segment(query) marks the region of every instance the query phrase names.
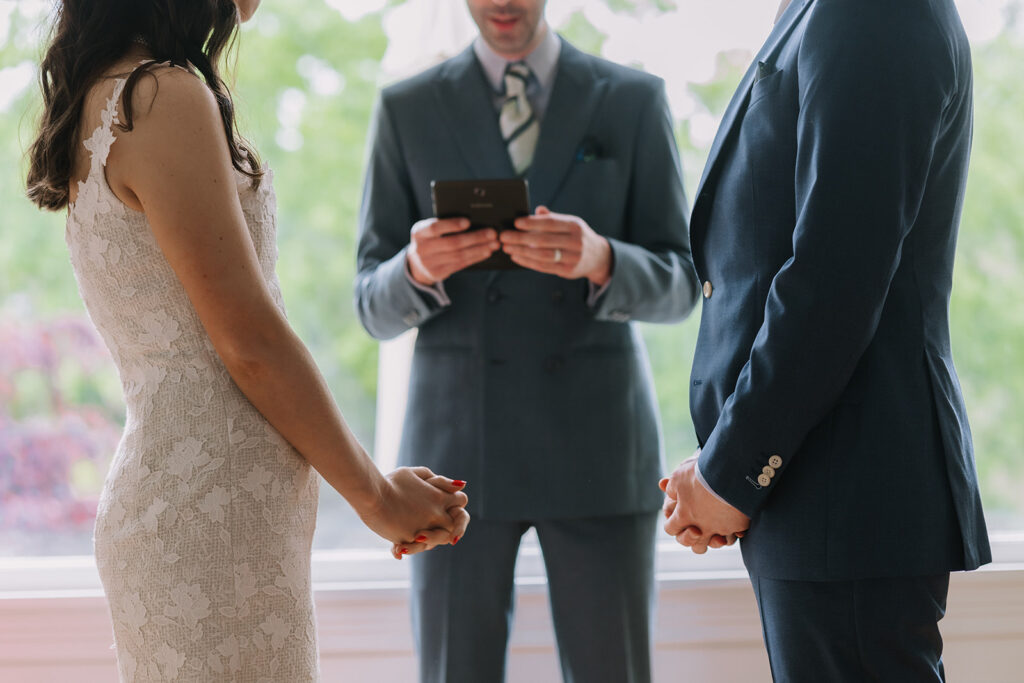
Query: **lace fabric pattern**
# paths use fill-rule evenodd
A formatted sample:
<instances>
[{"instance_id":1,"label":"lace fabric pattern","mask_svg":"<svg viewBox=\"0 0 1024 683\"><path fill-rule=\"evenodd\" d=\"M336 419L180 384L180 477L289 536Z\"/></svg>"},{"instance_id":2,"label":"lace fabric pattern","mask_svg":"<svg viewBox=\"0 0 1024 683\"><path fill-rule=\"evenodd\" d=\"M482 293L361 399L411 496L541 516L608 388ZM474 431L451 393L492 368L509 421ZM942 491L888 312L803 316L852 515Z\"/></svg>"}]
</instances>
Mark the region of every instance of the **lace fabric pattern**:
<instances>
[{"instance_id":1,"label":"lace fabric pattern","mask_svg":"<svg viewBox=\"0 0 1024 683\"><path fill-rule=\"evenodd\" d=\"M90 170L69 210L66 240L80 294L118 369L127 406L125 429L101 494L95 532L95 552L112 619L120 679L125 682L175 681L298 682L318 679L316 636L310 577L310 557L317 505L318 476L243 395L222 364L183 288L156 243L144 214L127 207L111 191L105 177L106 159L117 137L118 105L126 80L118 79L102 113L101 124L83 144L91 155ZM237 174L239 198L264 276L279 306L284 306L274 269L277 256L274 194L269 170L256 189L245 175Z\"/></svg>"}]
</instances>

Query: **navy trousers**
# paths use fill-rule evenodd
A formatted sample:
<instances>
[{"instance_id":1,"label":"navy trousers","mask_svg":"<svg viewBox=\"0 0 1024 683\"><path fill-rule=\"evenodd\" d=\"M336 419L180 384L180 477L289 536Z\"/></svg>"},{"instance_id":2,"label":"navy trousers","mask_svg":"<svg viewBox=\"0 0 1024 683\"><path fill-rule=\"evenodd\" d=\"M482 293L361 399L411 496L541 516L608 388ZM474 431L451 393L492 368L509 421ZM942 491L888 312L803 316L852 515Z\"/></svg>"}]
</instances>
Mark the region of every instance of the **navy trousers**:
<instances>
[{"instance_id":1,"label":"navy trousers","mask_svg":"<svg viewBox=\"0 0 1024 683\"><path fill-rule=\"evenodd\" d=\"M442 547L412 557L412 605L413 629L419 659L421 683L502 683L505 679L506 653L514 607L514 568L521 537L532 526L536 528L547 573L550 603L564 683L649 683L651 677L650 644L654 604L654 545L659 513L653 512L636 515L532 522L473 520L465 537L456 546Z\"/></svg>"},{"instance_id":2,"label":"navy trousers","mask_svg":"<svg viewBox=\"0 0 1024 683\"><path fill-rule=\"evenodd\" d=\"M942 683L945 679L942 661L942 639L937 625L944 615L950 574L946 573L937 576L824 582L791 581L752 577L774 681L778 683L865 683L869 682L902 683Z\"/></svg>"}]
</instances>

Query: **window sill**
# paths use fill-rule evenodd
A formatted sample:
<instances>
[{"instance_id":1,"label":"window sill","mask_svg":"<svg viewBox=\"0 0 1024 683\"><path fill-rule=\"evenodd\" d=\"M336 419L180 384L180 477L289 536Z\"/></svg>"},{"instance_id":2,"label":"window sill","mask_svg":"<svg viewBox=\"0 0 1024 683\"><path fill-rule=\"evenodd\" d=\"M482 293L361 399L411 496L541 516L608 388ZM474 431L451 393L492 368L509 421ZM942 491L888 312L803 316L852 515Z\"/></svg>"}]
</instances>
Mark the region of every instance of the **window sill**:
<instances>
[{"instance_id":1,"label":"window sill","mask_svg":"<svg viewBox=\"0 0 1024 683\"><path fill-rule=\"evenodd\" d=\"M0 558L0 652L0 680L37 683L73 679L82 683L109 681L114 674L109 615L92 558ZM658 546L658 606L653 647L655 680L669 680L682 669L695 681L767 680L769 678L754 597L735 547L696 557L667 539ZM314 552L313 570L322 674L325 680L375 680L384 683L410 680L415 676L416 662L408 620L408 561L394 562L384 549ZM953 576L947 615L943 622L946 666L951 680L1016 680L1020 644L1024 642L1024 533L992 534L996 561L980 571ZM509 646L508 681L558 680L558 666L541 558L536 543L527 539L517 566L516 619Z\"/></svg>"},{"instance_id":2,"label":"window sill","mask_svg":"<svg viewBox=\"0 0 1024 683\"><path fill-rule=\"evenodd\" d=\"M102 589L93 558L89 556L66 556L62 557L24 557L0 558L0 599L49 599L102 597ZM409 561L396 562L383 547L379 549L348 549L313 552L312 571L315 592L357 591L364 592L408 590ZM747 582L738 547L722 549L703 556L696 556L667 539L659 542L657 550L657 575L659 583L675 585L694 584L705 585L709 582ZM984 572L1024 572L1024 532L996 532L991 534L994 562L979 571ZM521 587L546 585L542 559L533 533L524 540L516 570L516 584Z\"/></svg>"}]
</instances>

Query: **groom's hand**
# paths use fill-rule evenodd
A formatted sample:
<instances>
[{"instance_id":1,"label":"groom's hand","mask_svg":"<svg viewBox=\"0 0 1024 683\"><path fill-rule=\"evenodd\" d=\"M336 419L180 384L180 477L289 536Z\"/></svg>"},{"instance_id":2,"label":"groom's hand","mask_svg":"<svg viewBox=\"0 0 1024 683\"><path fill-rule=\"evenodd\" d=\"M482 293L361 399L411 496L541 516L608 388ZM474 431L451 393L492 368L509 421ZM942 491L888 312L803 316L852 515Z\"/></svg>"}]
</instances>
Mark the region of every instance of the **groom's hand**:
<instances>
[{"instance_id":1,"label":"groom's hand","mask_svg":"<svg viewBox=\"0 0 1024 683\"><path fill-rule=\"evenodd\" d=\"M740 535L748 529L750 520L745 514L714 496L699 480L696 472L697 458L685 460L668 478L661 480L660 487L667 494L664 509L667 520L664 526L665 531L683 545L691 548L696 554L703 554L707 549L729 545Z\"/></svg>"}]
</instances>

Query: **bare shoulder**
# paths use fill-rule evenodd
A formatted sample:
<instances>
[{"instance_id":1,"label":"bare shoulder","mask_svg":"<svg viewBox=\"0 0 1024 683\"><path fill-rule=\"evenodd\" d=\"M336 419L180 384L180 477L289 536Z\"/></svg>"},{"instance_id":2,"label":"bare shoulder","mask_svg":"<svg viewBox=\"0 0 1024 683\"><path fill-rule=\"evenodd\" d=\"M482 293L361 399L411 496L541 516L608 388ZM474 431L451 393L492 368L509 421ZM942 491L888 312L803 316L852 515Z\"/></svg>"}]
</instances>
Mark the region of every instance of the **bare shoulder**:
<instances>
[{"instance_id":1,"label":"bare shoulder","mask_svg":"<svg viewBox=\"0 0 1024 683\"><path fill-rule=\"evenodd\" d=\"M141 129L155 127L160 134L174 133L174 129L184 126L193 128L205 124L214 124L214 130L221 127L219 110L213 93L200 77L184 68L167 64L159 64L146 67L131 92L131 102L134 126Z\"/></svg>"},{"instance_id":2,"label":"bare shoulder","mask_svg":"<svg viewBox=\"0 0 1024 683\"><path fill-rule=\"evenodd\" d=\"M140 163L148 163L182 155L195 155L206 162L213 162L210 152L220 159L229 159L227 136L214 94L202 79L184 68L162 64L145 67L130 93L132 114L130 123L125 115L121 117L122 123L130 124L130 130L118 134L126 141L121 152Z\"/></svg>"},{"instance_id":3,"label":"bare shoulder","mask_svg":"<svg viewBox=\"0 0 1024 683\"><path fill-rule=\"evenodd\" d=\"M108 182L117 196L127 205L141 211L152 192L168 190L171 182L191 187L200 182L215 182L229 186L233 174L227 137L214 94L200 77L184 69L167 65L150 65L140 74L131 93L131 120L121 111L120 119L123 124L130 124L129 130L116 130L118 143L113 146L107 167Z\"/></svg>"}]
</instances>

